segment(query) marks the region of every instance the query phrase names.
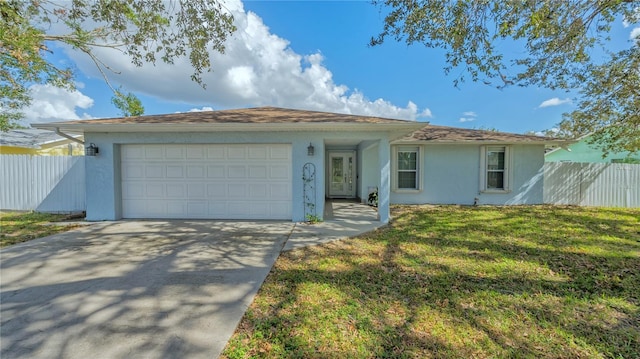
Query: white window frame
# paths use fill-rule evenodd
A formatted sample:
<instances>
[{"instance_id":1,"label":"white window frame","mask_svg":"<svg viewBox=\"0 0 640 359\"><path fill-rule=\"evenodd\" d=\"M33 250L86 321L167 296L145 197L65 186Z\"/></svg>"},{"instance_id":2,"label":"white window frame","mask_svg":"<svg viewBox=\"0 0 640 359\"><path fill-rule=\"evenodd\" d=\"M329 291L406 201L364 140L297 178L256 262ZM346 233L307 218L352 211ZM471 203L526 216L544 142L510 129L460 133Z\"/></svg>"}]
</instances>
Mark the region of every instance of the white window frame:
<instances>
[{"instance_id":1,"label":"white window frame","mask_svg":"<svg viewBox=\"0 0 640 359\"><path fill-rule=\"evenodd\" d=\"M402 145L404 146L394 146L393 150L392 167L392 177L391 181L392 185L392 191L400 193L414 193L422 191L423 185L423 150L422 146ZM416 159L416 188L398 188L398 175L399 171L398 160L398 152L417 152Z\"/></svg>"},{"instance_id":2,"label":"white window frame","mask_svg":"<svg viewBox=\"0 0 640 359\"><path fill-rule=\"evenodd\" d=\"M511 146L507 145L489 145L485 146L481 146L480 167L480 193L507 193L512 191L512 155ZM504 151L504 160L503 179L503 188L501 189L487 187L487 173L489 172L488 165L488 155L494 148L502 148Z\"/></svg>"}]
</instances>

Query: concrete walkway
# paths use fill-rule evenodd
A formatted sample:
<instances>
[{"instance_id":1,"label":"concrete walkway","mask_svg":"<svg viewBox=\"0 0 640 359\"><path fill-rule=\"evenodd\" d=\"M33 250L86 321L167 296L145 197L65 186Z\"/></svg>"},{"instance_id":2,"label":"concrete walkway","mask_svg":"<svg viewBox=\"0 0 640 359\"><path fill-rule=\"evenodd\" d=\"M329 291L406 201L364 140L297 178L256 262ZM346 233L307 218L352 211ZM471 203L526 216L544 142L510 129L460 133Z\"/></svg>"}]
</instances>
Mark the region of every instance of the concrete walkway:
<instances>
[{"instance_id":1,"label":"concrete walkway","mask_svg":"<svg viewBox=\"0 0 640 359\"><path fill-rule=\"evenodd\" d=\"M288 222L244 221L131 221L96 223L68 232L8 247L0 251L0 358L114 358L218 358L282 250L288 250L354 236L380 227L375 209L349 201L328 202L325 222L312 225Z\"/></svg>"},{"instance_id":2,"label":"concrete walkway","mask_svg":"<svg viewBox=\"0 0 640 359\"><path fill-rule=\"evenodd\" d=\"M301 223L297 223L285 245L283 250L286 251L307 246L320 244L356 236L372 231L384 226L378 219L378 215L376 209L367 205L356 202L352 200L328 200L325 204L324 222L313 224Z\"/></svg>"}]
</instances>

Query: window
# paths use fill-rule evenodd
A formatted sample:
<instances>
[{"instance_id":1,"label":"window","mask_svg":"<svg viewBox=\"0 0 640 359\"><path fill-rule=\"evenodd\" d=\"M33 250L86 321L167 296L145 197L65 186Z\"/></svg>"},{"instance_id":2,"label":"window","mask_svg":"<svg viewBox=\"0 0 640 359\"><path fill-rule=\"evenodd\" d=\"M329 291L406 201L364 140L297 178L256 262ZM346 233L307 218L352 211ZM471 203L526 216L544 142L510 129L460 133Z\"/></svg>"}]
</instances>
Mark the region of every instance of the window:
<instances>
[{"instance_id":1,"label":"window","mask_svg":"<svg viewBox=\"0 0 640 359\"><path fill-rule=\"evenodd\" d=\"M482 160L481 191L490 192L502 192L510 190L509 181L509 146L487 146L482 148Z\"/></svg>"},{"instance_id":2,"label":"window","mask_svg":"<svg viewBox=\"0 0 640 359\"><path fill-rule=\"evenodd\" d=\"M420 167L419 163L420 159L420 152L418 147L397 147L395 153L395 165L396 170L395 177L394 189L399 190L420 190Z\"/></svg>"}]
</instances>

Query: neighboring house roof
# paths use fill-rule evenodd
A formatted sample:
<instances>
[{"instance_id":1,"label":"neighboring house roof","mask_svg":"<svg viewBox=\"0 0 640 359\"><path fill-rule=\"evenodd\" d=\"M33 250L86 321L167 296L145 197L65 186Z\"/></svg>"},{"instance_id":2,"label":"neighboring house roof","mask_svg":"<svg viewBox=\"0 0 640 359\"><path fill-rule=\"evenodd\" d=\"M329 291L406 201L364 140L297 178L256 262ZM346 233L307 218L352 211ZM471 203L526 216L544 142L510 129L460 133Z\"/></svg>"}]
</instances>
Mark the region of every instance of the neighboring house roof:
<instances>
[{"instance_id":1,"label":"neighboring house roof","mask_svg":"<svg viewBox=\"0 0 640 359\"><path fill-rule=\"evenodd\" d=\"M366 129L371 131L384 130L402 130L406 132L417 129L424 125L418 122L383 118L370 116L364 116L271 107L195 112L102 119L72 121L42 124L32 124L33 127L43 129L59 129L71 132L80 132L89 131L96 132L105 131L122 132L127 131L138 132L193 131L214 130L218 131L251 130L255 131L280 130L316 130L327 131L355 129L362 130L364 125L377 124Z\"/></svg>"},{"instance_id":2,"label":"neighboring house roof","mask_svg":"<svg viewBox=\"0 0 640 359\"><path fill-rule=\"evenodd\" d=\"M72 141L48 130L32 129L17 129L0 133L0 145L14 147L40 149L44 149L63 145ZM82 135L77 135L76 138L82 138Z\"/></svg>"},{"instance_id":3,"label":"neighboring house roof","mask_svg":"<svg viewBox=\"0 0 640 359\"><path fill-rule=\"evenodd\" d=\"M419 142L442 143L535 143L542 144L565 143L566 141L558 139L540 136L516 134L503 132L483 130L458 128L454 127L432 125L427 125L396 142Z\"/></svg>"},{"instance_id":4,"label":"neighboring house roof","mask_svg":"<svg viewBox=\"0 0 640 359\"><path fill-rule=\"evenodd\" d=\"M628 151L619 151L610 152L603 156L604 152L597 144L590 143L590 138L593 134L587 134L577 139L563 148L559 147L545 153L545 161L550 162L568 162L599 163L622 162L635 163L640 161L640 152L632 153Z\"/></svg>"}]
</instances>

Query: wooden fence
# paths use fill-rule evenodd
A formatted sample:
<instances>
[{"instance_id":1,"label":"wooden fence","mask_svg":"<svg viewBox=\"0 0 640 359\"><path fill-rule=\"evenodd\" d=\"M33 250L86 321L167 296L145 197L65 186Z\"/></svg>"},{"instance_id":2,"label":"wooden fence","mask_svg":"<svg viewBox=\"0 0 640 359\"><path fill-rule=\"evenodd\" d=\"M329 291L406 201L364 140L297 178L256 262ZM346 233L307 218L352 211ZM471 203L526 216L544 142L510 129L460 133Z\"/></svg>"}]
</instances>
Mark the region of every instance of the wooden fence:
<instances>
[{"instance_id":1,"label":"wooden fence","mask_svg":"<svg viewBox=\"0 0 640 359\"><path fill-rule=\"evenodd\" d=\"M555 162L549 162L544 164L544 202L548 204L589 206L619 207L636 208L640 207L640 165L638 164Z\"/></svg>"},{"instance_id":2,"label":"wooden fence","mask_svg":"<svg viewBox=\"0 0 640 359\"><path fill-rule=\"evenodd\" d=\"M9 210L31 210L45 212L72 213L85 210L85 173L84 169L85 159L81 156L41 156L19 155L0 155L0 209Z\"/></svg>"}]
</instances>

